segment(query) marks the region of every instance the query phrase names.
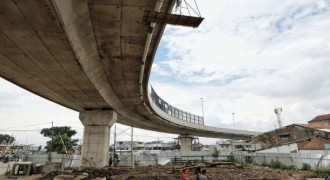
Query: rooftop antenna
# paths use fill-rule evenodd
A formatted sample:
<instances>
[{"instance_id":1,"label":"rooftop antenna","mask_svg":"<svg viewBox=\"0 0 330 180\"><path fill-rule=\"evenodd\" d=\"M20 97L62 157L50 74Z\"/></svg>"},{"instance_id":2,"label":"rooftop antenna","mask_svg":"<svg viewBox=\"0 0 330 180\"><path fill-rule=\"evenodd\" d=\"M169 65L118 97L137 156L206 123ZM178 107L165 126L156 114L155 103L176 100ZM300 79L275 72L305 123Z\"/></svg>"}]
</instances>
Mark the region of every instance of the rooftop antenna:
<instances>
[{"instance_id":1,"label":"rooftop antenna","mask_svg":"<svg viewBox=\"0 0 330 180\"><path fill-rule=\"evenodd\" d=\"M282 118L281 119L282 108L281 107L277 108L275 107L274 111L277 116L277 119L278 127L281 128L283 127Z\"/></svg>"}]
</instances>

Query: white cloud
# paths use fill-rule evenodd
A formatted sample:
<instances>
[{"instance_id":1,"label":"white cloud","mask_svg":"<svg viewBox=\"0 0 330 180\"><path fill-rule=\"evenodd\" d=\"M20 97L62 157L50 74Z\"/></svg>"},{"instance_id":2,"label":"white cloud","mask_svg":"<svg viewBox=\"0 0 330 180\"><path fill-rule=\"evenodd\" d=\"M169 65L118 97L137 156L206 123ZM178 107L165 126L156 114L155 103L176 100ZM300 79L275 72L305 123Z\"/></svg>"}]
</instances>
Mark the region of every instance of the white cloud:
<instances>
[{"instance_id":1,"label":"white cloud","mask_svg":"<svg viewBox=\"0 0 330 180\"><path fill-rule=\"evenodd\" d=\"M305 123L316 115L330 112L329 100L330 78L330 36L328 32L330 28L330 1L314 1L310 0L298 1L263 1L259 0L245 1L234 1L199 1L200 8L205 20L198 29L190 29L186 27L171 27L167 30L163 39L168 49L168 60L161 59L163 64L172 72L172 78L178 81L177 83L169 81L163 83L153 79L152 83L156 91L166 100L179 108L200 114L200 105L198 101L201 96L205 98L205 109L206 123L213 126L232 127L232 112L235 112L235 122L237 128L264 131L274 128L276 117L273 111L274 106L282 106L284 123L286 125L293 123Z\"/></svg>"}]
</instances>

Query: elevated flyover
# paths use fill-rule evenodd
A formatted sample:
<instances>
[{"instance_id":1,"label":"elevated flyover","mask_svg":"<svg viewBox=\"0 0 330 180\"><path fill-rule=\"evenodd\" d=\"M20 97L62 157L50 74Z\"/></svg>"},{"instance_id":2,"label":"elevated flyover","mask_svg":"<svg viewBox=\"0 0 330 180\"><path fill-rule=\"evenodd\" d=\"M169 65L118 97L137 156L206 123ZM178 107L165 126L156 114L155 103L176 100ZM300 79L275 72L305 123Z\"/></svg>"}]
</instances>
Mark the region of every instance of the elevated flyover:
<instances>
[{"instance_id":1,"label":"elevated flyover","mask_svg":"<svg viewBox=\"0 0 330 180\"><path fill-rule=\"evenodd\" d=\"M238 139L249 140L256 132L211 127L182 120L166 113L155 104L148 91L148 83L153 60L160 40L166 25L166 21L149 22L147 12L171 13L174 4L174 0L79 0L1 0L0 5L0 76L5 79L31 92L61 105L80 112L80 118L85 127L84 134L83 156L82 165L87 166L103 166L107 157L107 152L98 154L100 150L108 146L107 138L111 125L115 122L144 129L177 134L205 137ZM184 20L178 18L176 22L190 22L188 18ZM96 140L98 144L91 144Z\"/></svg>"}]
</instances>

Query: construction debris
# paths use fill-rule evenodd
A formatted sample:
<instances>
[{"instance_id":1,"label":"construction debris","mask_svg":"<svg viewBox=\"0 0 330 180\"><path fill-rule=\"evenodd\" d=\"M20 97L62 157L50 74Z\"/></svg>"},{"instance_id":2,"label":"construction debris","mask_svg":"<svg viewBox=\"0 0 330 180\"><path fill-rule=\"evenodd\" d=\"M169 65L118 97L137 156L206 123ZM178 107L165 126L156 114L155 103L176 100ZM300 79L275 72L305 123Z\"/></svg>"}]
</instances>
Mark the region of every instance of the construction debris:
<instances>
[{"instance_id":1,"label":"construction debris","mask_svg":"<svg viewBox=\"0 0 330 180\"><path fill-rule=\"evenodd\" d=\"M164 166L136 167L136 169L128 167L121 167L117 168L107 167L100 169L71 170L61 171L56 171L45 174L41 176L35 176L31 179L36 180L50 180L63 180L67 179L80 180L111 180L115 179L126 180L147 180L151 179L158 180L173 180L180 179L181 175L183 169L189 170L190 174L188 172L186 176L190 179L196 179L196 175L195 173L199 165L197 166ZM221 179L293 179L304 179L312 176L312 171L290 170L283 170L268 168L269 167L257 166L252 165L248 168L238 167L236 164L212 162L218 164L214 167L207 166L201 167L201 170L206 170L208 179L212 180ZM179 170L174 173L173 174L173 170Z\"/></svg>"},{"instance_id":2,"label":"construction debris","mask_svg":"<svg viewBox=\"0 0 330 180\"><path fill-rule=\"evenodd\" d=\"M235 163L233 162L206 162L206 166L207 165L211 167L216 167L220 165L231 165L235 166Z\"/></svg>"}]
</instances>

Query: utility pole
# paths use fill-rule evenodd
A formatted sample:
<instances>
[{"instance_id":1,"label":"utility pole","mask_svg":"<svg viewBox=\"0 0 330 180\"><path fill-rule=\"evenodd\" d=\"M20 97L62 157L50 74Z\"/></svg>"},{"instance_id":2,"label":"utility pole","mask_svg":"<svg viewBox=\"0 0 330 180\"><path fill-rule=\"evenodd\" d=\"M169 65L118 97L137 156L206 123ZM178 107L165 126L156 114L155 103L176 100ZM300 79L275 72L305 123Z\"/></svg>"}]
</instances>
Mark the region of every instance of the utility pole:
<instances>
[{"instance_id":1,"label":"utility pole","mask_svg":"<svg viewBox=\"0 0 330 180\"><path fill-rule=\"evenodd\" d=\"M52 136L50 144L48 151L48 162L51 162L51 156L52 146L54 133L53 128L53 120L52 122L52 126L51 130L52 132Z\"/></svg>"},{"instance_id":2,"label":"utility pole","mask_svg":"<svg viewBox=\"0 0 330 180\"><path fill-rule=\"evenodd\" d=\"M235 119L234 117L235 113L232 113L233 122L234 130L235 128L234 118Z\"/></svg>"},{"instance_id":3,"label":"utility pole","mask_svg":"<svg viewBox=\"0 0 330 180\"><path fill-rule=\"evenodd\" d=\"M114 143L113 156L113 161L115 165L116 162L115 158L116 150L116 124L115 126L114 139Z\"/></svg>"},{"instance_id":4,"label":"utility pole","mask_svg":"<svg viewBox=\"0 0 330 180\"><path fill-rule=\"evenodd\" d=\"M133 169L135 169L135 164L133 163L135 163L134 159L133 144L133 127L132 125L131 132L131 160Z\"/></svg>"}]
</instances>

